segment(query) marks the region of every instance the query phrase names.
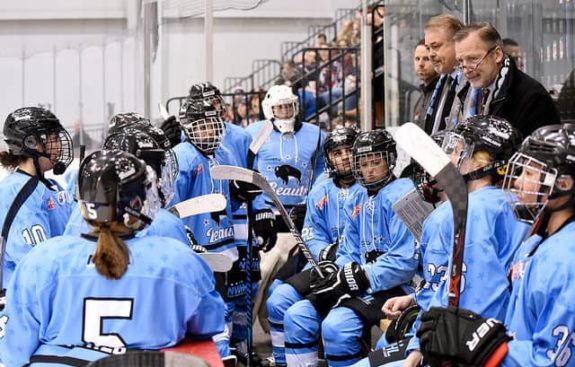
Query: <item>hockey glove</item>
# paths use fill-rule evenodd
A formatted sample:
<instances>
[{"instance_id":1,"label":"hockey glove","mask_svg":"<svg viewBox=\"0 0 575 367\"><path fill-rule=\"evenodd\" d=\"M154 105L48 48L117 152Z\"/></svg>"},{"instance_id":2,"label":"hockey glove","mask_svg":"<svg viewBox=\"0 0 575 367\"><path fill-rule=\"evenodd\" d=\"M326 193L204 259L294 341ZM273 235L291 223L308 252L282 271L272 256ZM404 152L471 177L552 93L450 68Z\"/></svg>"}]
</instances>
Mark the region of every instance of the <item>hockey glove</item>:
<instances>
[{"instance_id":1,"label":"hockey glove","mask_svg":"<svg viewBox=\"0 0 575 367\"><path fill-rule=\"evenodd\" d=\"M336 242L329 245L322 249L319 253L319 260L320 262L328 260L331 261L335 261L338 248L339 244L337 240L336 241Z\"/></svg>"},{"instance_id":2,"label":"hockey glove","mask_svg":"<svg viewBox=\"0 0 575 367\"><path fill-rule=\"evenodd\" d=\"M304 224L307 208L305 203L301 203L294 206L293 206L289 212L289 215L299 232L300 231L301 232Z\"/></svg>"},{"instance_id":3,"label":"hockey glove","mask_svg":"<svg viewBox=\"0 0 575 367\"><path fill-rule=\"evenodd\" d=\"M277 237L277 228L276 224L275 215L270 209L263 209L255 213L255 218L253 227L256 238L256 243L260 249L266 252L270 251L276 243Z\"/></svg>"},{"instance_id":4,"label":"hockey glove","mask_svg":"<svg viewBox=\"0 0 575 367\"><path fill-rule=\"evenodd\" d=\"M163 122L160 127L170 142L172 148L176 146L177 144L181 142L181 124L177 121L175 116L171 116Z\"/></svg>"},{"instance_id":5,"label":"hockey glove","mask_svg":"<svg viewBox=\"0 0 575 367\"><path fill-rule=\"evenodd\" d=\"M254 185L253 184L241 181L232 180L230 183L230 196L237 201L241 202L245 202L253 200L262 193L261 189Z\"/></svg>"},{"instance_id":6,"label":"hockey glove","mask_svg":"<svg viewBox=\"0 0 575 367\"><path fill-rule=\"evenodd\" d=\"M354 297L363 293L370 286L369 281L365 273L359 264L353 262L344 265L344 267L336 272L327 269L325 265L321 267L324 278L321 278L312 271L310 284L312 292L319 302L332 307L338 306L344 299ZM331 261L326 263L334 264Z\"/></svg>"},{"instance_id":7,"label":"hockey glove","mask_svg":"<svg viewBox=\"0 0 575 367\"><path fill-rule=\"evenodd\" d=\"M494 319L484 319L479 315L467 310L453 307L445 308L432 307L429 311L422 314L421 325L416 334L419 338L424 357L430 366L440 366L445 361L452 361L453 365L460 364L471 366L498 366L507 354L507 342L509 338L506 334L506 330L502 323Z\"/></svg>"}]
</instances>

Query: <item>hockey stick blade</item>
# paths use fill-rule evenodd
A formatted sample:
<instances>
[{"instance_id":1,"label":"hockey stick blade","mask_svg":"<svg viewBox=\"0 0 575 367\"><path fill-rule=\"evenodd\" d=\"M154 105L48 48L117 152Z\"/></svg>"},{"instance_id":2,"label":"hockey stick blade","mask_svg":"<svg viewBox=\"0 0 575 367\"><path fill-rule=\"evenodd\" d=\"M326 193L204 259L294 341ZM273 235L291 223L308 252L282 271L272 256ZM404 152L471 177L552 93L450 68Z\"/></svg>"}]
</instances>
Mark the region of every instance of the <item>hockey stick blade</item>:
<instances>
[{"instance_id":1,"label":"hockey stick blade","mask_svg":"<svg viewBox=\"0 0 575 367\"><path fill-rule=\"evenodd\" d=\"M463 266L463 258L468 201L467 185L458 170L451 162L449 158L435 142L421 129L417 125L407 122L397 130L395 138L397 145L418 162L443 188L449 200L453 210L454 232L454 239L452 255L452 263L449 286L449 306L457 306L459 302L462 266Z\"/></svg>"},{"instance_id":2,"label":"hockey stick blade","mask_svg":"<svg viewBox=\"0 0 575 367\"><path fill-rule=\"evenodd\" d=\"M273 125L270 121L266 120L265 119L264 124L264 125L255 138L251 142L249 147L249 151L255 155L260 149L266 141L268 137L269 137L273 130Z\"/></svg>"},{"instance_id":3,"label":"hockey stick blade","mask_svg":"<svg viewBox=\"0 0 575 367\"><path fill-rule=\"evenodd\" d=\"M233 265L233 262L231 258L224 254L218 253L212 253L209 252L205 253L198 253L199 257L200 257L206 262L213 272L225 272L230 271Z\"/></svg>"},{"instance_id":4,"label":"hockey stick blade","mask_svg":"<svg viewBox=\"0 0 575 367\"><path fill-rule=\"evenodd\" d=\"M173 214L182 219L194 215L221 211L225 209L227 205L227 199L221 194L208 194L199 196L176 204L168 209Z\"/></svg>"},{"instance_id":5,"label":"hockey stick blade","mask_svg":"<svg viewBox=\"0 0 575 367\"><path fill-rule=\"evenodd\" d=\"M164 120L167 120L170 116L166 108L162 103L158 103L158 105L159 111L161 115Z\"/></svg>"},{"instance_id":6,"label":"hockey stick blade","mask_svg":"<svg viewBox=\"0 0 575 367\"><path fill-rule=\"evenodd\" d=\"M239 167L234 166L220 165L211 168L211 175L213 179L228 180L235 180L253 184L258 187L269 196L279 211L282 218L290 230L291 234L295 237L298 246L309 264L317 271L319 276L323 277L321 270L314 259L296 227L288 213L273 189L262 175L254 171Z\"/></svg>"}]
</instances>

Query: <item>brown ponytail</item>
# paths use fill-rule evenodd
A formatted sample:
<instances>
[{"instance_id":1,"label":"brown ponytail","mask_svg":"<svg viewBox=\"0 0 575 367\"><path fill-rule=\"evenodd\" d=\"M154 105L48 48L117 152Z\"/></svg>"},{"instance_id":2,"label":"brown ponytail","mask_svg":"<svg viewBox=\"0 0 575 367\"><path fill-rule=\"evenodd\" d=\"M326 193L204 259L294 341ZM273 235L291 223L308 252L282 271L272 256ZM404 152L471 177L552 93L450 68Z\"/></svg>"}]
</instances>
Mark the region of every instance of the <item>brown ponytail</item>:
<instances>
[{"instance_id":1,"label":"brown ponytail","mask_svg":"<svg viewBox=\"0 0 575 367\"><path fill-rule=\"evenodd\" d=\"M18 167L21 163L26 161L28 158L21 155L14 155L8 152L4 151L3 151L1 152L0 153L0 165L1 165L6 168L10 169L14 169Z\"/></svg>"},{"instance_id":2,"label":"brown ponytail","mask_svg":"<svg viewBox=\"0 0 575 367\"><path fill-rule=\"evenodd\" d=\"M109 279L119 279L124 275L127 270L129 259L129 250L124 241L113 232L108 225L98 224L99 232L97 246L93 259L96 269L100 274Z\"/></svg>"}]
</instances>

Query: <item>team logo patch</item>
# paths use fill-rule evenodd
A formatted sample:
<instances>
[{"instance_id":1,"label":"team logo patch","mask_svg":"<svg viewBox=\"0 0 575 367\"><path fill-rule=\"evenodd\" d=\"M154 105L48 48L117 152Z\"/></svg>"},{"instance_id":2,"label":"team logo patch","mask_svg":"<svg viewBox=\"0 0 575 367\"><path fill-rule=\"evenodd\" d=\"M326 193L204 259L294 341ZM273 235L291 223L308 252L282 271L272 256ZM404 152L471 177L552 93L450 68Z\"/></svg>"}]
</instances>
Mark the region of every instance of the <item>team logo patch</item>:
<instances>
[{"instance_id":1,"label":"team logo patch","mask_svg":"<svg viewBox=\"0 0 575 367\"><path fill-rule=\"evenodd\" d=\"M354 219L360 214L361 210L361 204L359 204L355 206L351 214L351 218Z\"/></svg>"},{"instance_id":2,"label":"team logo patch","mask_svg":"<svg viewBox=\"0 0 575 367\"><path fill-rule=\"evenodd\" d=\"M198 176L202 174L204 169L203 164L204 163L200 163L196 168L194 174L196 176Z\"/></svg>"},{"instance_id":3,"label":"team logo patch","mask_svg":"<svg viewBox=\"0 0 575 367\"><path fill-rule=\"evenodd\" d=\"M57 194L57 199L59 204L62 205L67 204L65 203L69 202L68 197L68 195L66 191L59 191Z\"/></svg>"},{"instance_id":4,"label":"team logo patch","mask_svg":"<svg viewBox=\"0 0 575 367\"><path fill-rule=\"evenodd\" d=\"M50 210L54 210L55 208L55 203L52 197L49 197L47 203L47 209Z\"/></svg>"},{"instance_id":5,"label":"team logo patch","mask_svg":"<svg viewBox=\"0 0 575 367\"><path fill-rule=\"evenodd\" d=\"M327 205L328 201L328 197L329 196L325 195L315 204L317 205L315 205L318 210L321 210Z\"/></svg>"},{"instance_id":6,"label":"team logo patch","mask_svg":"<svg viewBox=\"0 0 575 367\"><path fill-rule=\"evenodd\" d=\"M523 278L525 274L525 261L519 261L519 262L513 265L511 269L511 280L512 282Z\"/></svg>"}]
</instances>

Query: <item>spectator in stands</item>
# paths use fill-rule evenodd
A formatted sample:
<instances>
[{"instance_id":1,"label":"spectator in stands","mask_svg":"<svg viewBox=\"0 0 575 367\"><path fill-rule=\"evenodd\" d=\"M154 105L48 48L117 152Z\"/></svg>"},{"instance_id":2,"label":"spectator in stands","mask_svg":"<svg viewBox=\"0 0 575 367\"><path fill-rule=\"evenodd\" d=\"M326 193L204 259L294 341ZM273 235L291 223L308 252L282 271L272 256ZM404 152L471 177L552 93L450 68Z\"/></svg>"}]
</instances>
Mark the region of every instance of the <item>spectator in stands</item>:
<instances>
[{"instance_id":1,"label":"spectator in stands","mask_svg":"<svg viewBox=\"0 0 575 367\"><path fill-rule=\"evenodd\" d=\"M327 37L325 33L319 33L316 37L314 47L318 48L328 43L327 41Z\"/></svg>"},{"instance_id":2,"label":"spectator in stands","mask_svg":"<svg viewBox=\"0 0 575 367\"><path fill-rule=\"evenodd\" d=\"M429 104L432 95L438 80L439 80L439 76L435 70L429 56L429 51L425 45L425 41L422 39L416 44L414 55L414 66L416 75L420 82L420 88L421 94L415 105L413 115L412 121L422 128L424 128L424 122L425 114Z\"/></svg>"},{"instance_id":3,"label":"spectator in stands","mask_svg":"<svg viewBox=\"0 0 575 367\"><path fill-rule=\"evenodd\" d=\"M301 75L300 71L296 66L294 62L290 60L283 62L282 66L281 75L282 79L285 80L294 80L298 79Z\"/></svg>"},{"instance_id":4,"label":"spectator in stands","mask_svg":"<svg viewBox=\"0 0 575 367\"><path fill-rule=\"evenodd\" d=\"M354 38L354 22L350 20L348 20L343 23L339 32L336 38L336 43L345 42L346 46L347 47L348 47L353 44Z\"/></svg>"},{"instance_id":5,"label":"spectator in stands","mask_svg":"<svg viewBox=\"0 0 575 367\"><path fill-rule=\"evenodd\" d=\"M454 36L456 57L460 68L463 72L467 82L458 94L452 117L460 121L476 114L493 115L506 119L525 136L529 135L535 130L541 126L560 123L559 113L549 94L541 84L518 69L514 61L503 53L503 43L498 31L488 22L476 22L468 25L459 30Z\"/></svg>"},{"instance_id":6,"label":"spectator in stands","mask_svg":"<svg viewBox=\"0 0 575 367\"><path fill-rule=\"evenodd\" d=\"M426 24L424 28L425 38L425 44L429 51L429 56L437 73L441 75L431 98L425 118L425 130L429 135L449 127L446 123L446 119L450 114L451 108L458 89L463 83L462 79L462 74L456 67L455 46L453 40L453 35L463 27L463 23L456 17L450 14L443 14L431 18Z\"/></svg>"},{"instance_id":7,"label":"spectator in stands","mask_svg":"<svg viewBox=\"0 0 575 367\"><path fill-rule=\"evenodd\" d=\"M261 108L261 98L260 94L256 92L256 94L252 94L249 99L249 119L250 123L257 122L255 121L263 120L264 118Z\"/></svg>"},{"instance_id":8,"label":"spectator in stands","mask_svg":"<svg viewBox=\"0 0 575 367\"><path fill-rule=\"evenodd\" d=\"M323 94L324 93L329 93L329 90L336 86L342 79L342 72L341 65L333 51L325 50L318 51L319 61L319 72L317 84L317 93ZM319 48L326 49L331 48L331 44L324 44Z\"/></svg>"},{"instance_id":9,"label":"spectator in stands","mask_svg":"<svg viewBox=\"0 0 575 367\"><path fill-rule=\"evenodd\" d=\"M249 125L248 116L248 107L247 109L248 101L246 95L242 95L238 100L237 98L237 102L235 105L235 112L234 123L241 126L245 128Z\"/></svg>"},{"instance_id":10,"label":"spectator in stands","mask_svg":"<svg viewBox=\"0 0 575 367\"><path fill-rule=\"evenodd\" d=\"M523 71L524 70L524 66L521 49L518 43L514 40L510 38L505 38L502 40L503 44L503 52L515 61L517 68Z\"/></svg>"}]
</instances>

